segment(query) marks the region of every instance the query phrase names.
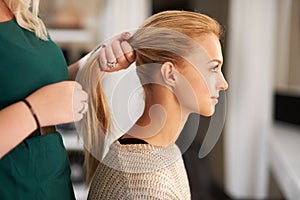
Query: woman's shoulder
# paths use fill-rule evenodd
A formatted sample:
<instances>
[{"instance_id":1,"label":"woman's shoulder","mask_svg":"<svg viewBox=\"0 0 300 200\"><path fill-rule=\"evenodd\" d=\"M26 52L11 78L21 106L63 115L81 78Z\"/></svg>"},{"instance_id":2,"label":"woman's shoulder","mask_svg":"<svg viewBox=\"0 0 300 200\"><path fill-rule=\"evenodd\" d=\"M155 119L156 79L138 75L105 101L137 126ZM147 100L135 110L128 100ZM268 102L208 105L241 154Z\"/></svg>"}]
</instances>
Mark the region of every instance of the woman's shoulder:
<instances>
[{"instance_id":1,"label":"woman's shoulder","mask_svg":"<svg viewBox=\"0 0 300 200\"><path fill-rule=\"evenodd\" d=\"M127 173L147 173L164 169L167 166L173 165L178 162L182 162L182 158L181 153L178 147L174 144L166 147L162 147L149 144L131 144L123 145L119 143L121 142L115 141L111 146L107 154L103 160L102 163L108 166L117 170L125 171Z\"/></svg>"},{"instance_id":2,"label":"woman's shoulder","mask_svg":"<svg viewBox=\"0 0 300 200\"><path fill-rule=\"evenodd\" d=\"M91 187L90 194L90 199L94 198L98 195L106 196L108 194L118 198L131 196L129 199L190 199L190 191L187 177L182 159L176 159L172 162L167 164L164 158L154 161L150 158L154 155L146 156L143 160L141 157L137 157L138 159L129 158L127 163L116 154L113 156L109 154L104 161L100 163L95 173ZM116 162L109 162L109 159L112 159ZM134 152L130 154L134 157ZM131 165L128 165L130 161ZM120 199L126 199L125 197Z\"/></svg>"}]
</instances>

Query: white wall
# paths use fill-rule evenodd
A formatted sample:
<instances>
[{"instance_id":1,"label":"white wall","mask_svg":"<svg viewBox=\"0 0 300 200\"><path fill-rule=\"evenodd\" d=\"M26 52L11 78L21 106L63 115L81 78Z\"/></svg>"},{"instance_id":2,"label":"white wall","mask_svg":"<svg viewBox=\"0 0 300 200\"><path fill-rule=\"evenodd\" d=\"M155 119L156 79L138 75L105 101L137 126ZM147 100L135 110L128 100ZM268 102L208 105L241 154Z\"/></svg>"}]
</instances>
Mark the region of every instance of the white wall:
<instances>
[{"instance_id":1,"label":"white wall","mask_svg":"<svg viewBox=\"0 0 300 200\"><path fill-rule=\"evenodd\" d=\"M268 140L270 132L272 108L273 78L274 69L275 41L276 34L275 29L276 1L272 0L231 0L229 10L230 14L228 31L227 68L227 76L229 84L229 89L227 93L228 107L225 131L225 185L227 192L234 198L243 199L254 199L266 197L267 193L268 171Z\"/></svg>"},{"instance_id":2,"label":"white wall","mask_svg":"<svg viewBox=\"0 0 300 200\"><path fill-rule=\"evenodd\" d=\"M137 28L143 21L151 15L152 11L152 5L150 0L106 0L102 5L99 17L99 39L104 40L108 38L125 30L129 30Z\"/></svg>"}]
</instances>

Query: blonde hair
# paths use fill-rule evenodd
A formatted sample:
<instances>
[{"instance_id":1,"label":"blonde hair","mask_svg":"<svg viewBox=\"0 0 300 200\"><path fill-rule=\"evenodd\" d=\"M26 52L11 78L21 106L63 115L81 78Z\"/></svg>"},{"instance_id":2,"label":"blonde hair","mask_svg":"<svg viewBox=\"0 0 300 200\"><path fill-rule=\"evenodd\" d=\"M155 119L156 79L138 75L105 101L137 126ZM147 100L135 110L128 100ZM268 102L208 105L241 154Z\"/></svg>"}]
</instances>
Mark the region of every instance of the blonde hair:
<instances>
[{"instance_id":1,"label":"blonde hair","mask_svg":"<svg viewBox=\"0 0 300 200\"><path fill-rule=\"evenodd\" d=\"M135 49L137 70L137 73L142 83L147 79L151 78L152 64L161 64L167 61L178 63L195 48L195 42L193 39L212 33L220 38L222 31L220 24L213 19L205 15L193 12L183 11L165 11L154 15L149 18L142 24L128 41L131 46ZM110 115L107 107L102 89L100 78L101 75L100 68L97 61L98 57L97 53L93 53L85 67L78 74L77 79L82 85L89 95L89 109L88 113L79 123L78 129L79 133L83 134L84 140L84 144L88 147L86 153L85 163L87 170L87 183L90 183L99 161L95 161L96 154L100 151L101 147L97 146L92 146L99 144L99 127L101 128L102 133L108 133L111 125ZM92 156L89 151L91 147L93 148Z\"/></svg>"},{"instance_id":2,"label":"blonde hair","mask_svg":"<svg viewBox=\"0 0 300 200\"><path fill-rule=\"evenodd\" d=\"M18 24L23 28L35 33L36 36L41 39L46 41L48 40L47 31L45 26L42 20L38 17L39 7L39 0L4 0L5 3L14 15Z\"/></svg>"}]
</instances>

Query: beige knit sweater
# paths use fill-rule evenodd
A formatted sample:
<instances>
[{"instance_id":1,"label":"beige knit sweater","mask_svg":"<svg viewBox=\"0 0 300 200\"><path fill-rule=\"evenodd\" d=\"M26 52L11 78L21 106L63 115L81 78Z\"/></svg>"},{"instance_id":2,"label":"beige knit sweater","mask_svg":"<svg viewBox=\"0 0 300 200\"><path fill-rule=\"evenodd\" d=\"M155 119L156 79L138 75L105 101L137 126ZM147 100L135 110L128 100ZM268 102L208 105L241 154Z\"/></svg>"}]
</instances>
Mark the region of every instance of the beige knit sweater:
<instances>
[{"instance_id":1,"label":"beige knit sweater","mask_svg":"<svg viewBox=\"0 0 300 200\"><path fill-rule=\"evenodd\" d=\"M136 144L122 145L117 141L112 144L107 155L97 168L90 187L88 198L90 200L190 200L190 190L187 176L180 150L175 144L167 147L160 147L147 144Z\"/></svg>"}]
</instances>

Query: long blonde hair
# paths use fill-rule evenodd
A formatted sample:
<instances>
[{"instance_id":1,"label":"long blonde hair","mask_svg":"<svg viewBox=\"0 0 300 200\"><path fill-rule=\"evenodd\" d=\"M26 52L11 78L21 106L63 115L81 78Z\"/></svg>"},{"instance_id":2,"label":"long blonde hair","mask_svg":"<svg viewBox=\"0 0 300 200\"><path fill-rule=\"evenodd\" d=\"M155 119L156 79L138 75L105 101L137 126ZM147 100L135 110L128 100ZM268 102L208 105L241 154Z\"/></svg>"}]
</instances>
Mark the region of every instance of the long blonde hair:
<instances>
[{"instance_id":1,"label":"long blonde hair","mask_svg":"<svg viewBox=\"0 0 300 200\"><path fill-rule=\"evenodd\" d=\"M183 57L193 51L195 44L193 39L206 35L204 34L212 33L219 37L223 33L219 23L213 19L205 15L193 12L183 11L165 11L154 15L149 18L142 24L128 41L131 46L135 49L137 70L137 73L145 89L143 82L147 79L151 78L151 63L163 63L167 61L175 63L181 62ZM99 162L95 158L98 151L100 152L102 147L92 145L99 145L99 129L104 134L109 132L111 124L110 114L106 103L101 84L101 74L97 54L92 54L86 65L78 75L77 79L82 85L89 95L89 110L87 114L79 123L78 130L83 136L85 145L88 147L86 152L85 163L87 170L87 182L89 184ZM94 151L91 156L90 150L91 146Z\"/></svg>"},{"instance_id":2,"label":"long blonde hair","mask_svg":"<svg viewBox=\"0 0 300 200\"><path fill-rule=\"evenodd\" d=\"M35 33L36 36L41 39L46 41L48 40L47 31L45 26L42 20L38 17L39 9L39 0L4 0L5 3L15 17L18 24L23 28Z\"/></svg>"}]
</instances>

